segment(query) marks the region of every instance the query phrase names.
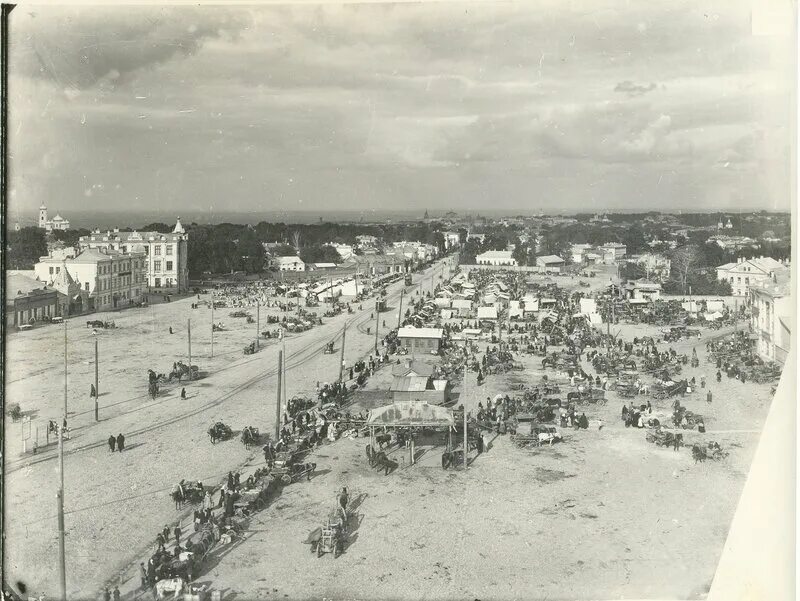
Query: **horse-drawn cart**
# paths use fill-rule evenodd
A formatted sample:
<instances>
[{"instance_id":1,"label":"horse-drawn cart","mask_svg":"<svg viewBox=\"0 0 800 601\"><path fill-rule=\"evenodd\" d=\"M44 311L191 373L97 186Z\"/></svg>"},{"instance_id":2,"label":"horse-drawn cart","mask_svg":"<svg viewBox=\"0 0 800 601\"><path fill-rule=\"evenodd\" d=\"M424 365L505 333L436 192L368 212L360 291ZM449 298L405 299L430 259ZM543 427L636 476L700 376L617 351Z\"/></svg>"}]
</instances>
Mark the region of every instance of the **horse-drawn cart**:
<instances>
[{"instance_id":1,"label":"horse-drawn cart","mask_svg":"<svg viewBox=\"0 0 800 601\"><path fill-rule=\"evenodd\" d=\"M270 473L274 480L284 485L288 485L304 478L309 481L316 468L316 463L306 463L292 462L282 467L274 466Z\"/></svg>"},{"instance_id":2,"label":"horse-drawn cart","mask_svg":"<svg viewBox=\"0 0 800 601\"><path fill-rule=\"evenodd\" d=\"M216 422L208 431L212 444L214 444L219 441L229 440L233 434L232 429L227 425L221 422Z\"/></svg>"}]
</instances>

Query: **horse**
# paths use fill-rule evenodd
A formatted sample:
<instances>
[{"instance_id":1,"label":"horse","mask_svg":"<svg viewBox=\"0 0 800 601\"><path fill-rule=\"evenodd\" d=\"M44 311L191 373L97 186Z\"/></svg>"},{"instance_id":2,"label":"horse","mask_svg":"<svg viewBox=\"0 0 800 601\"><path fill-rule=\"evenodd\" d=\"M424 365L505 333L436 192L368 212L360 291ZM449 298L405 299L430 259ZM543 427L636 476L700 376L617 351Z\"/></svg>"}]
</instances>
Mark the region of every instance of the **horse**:
<instances>
[{"instance_id":1,"label":"horse","mask_svg":"<svg viewBox=\"0 0 800 601\"><path fill-rule=\"evenodd\" d=\"M384 468L386 476L392 471L398 467L398 463L388 458L386 454L382 450L374 454L374 459L375 465L379 470Z\"/></svg>"},{"instance_id":2,"label":"horse","mask_svg":"<svg viewBox=\"0 0 800 601\"><path fill-rule=\"evenodd\" d=\"M181 486L179 485L172 490L170 494L172 498L175 503L175 509L181 509L186 500L185 494Z\"/></svg>"},{"instance_id":3,"label":"horse","mask_svg":"<svg viewBox=\"0 0 800 601\"><path fill-rule=\"evenodd\" d=\"M692 453L695 463L704 462L707 458L707 453L706 449L701 446L695 443L692 447Z\"/></svg>"}]
</instances>

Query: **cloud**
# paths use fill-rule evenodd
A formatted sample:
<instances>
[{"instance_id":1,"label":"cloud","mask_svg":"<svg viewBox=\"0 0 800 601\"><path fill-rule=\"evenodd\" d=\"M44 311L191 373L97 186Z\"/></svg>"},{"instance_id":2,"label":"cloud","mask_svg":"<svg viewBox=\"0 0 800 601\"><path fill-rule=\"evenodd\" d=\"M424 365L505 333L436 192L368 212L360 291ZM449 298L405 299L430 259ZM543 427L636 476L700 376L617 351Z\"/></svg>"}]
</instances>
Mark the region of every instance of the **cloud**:
<instances>
[{"instance_id":1,"label":"cloud","mask_svg":"<svg viewBox=\"0 0 800 601\"><path fill-rule=\"evenodd\" d=\"M14 26L10 52L13 60L11 70L14 75L50 80L63 90L84 90L97 86L115 86L125 81L133 73L165 62L175 57L185 57L196 53L206 39L227 35L235 37L250 23L250 14L245 11L189 7L128 7L123 10L105 7L77 8L46 6L35 12L19 12L14 14Z\"/></svg>"},{"instance_id":2,"label":"cloud","mask_svg":"<svg viewBox=\"0 0 800 601\"><path fill-rule=\"evenodd\" d=\"M749 31L750 4L742 0L718 2L661 1L623 5L615 0L596 0L591 11L576 11L562 0L543 0L535 6L525 3L421 3L214 7L37 9L12 12L9 128L16 199L32 207L56 197L64 199L64 208L86 206L85 189L93 190L92 202L111 208L147 203L179 209L193 203L218 206L223 198L242 209L292 206L300 200L309 209L330 207L340 201L354 207L432 202L444 206L526 207L532 187L562 208L583 206L588 194L622 203L640 203L640 190L660 180L658 194L692 198L723 198L742 182L729 179L735 164L741 178L752 172L772 173L788 145L782 108L793 78L779 76L786 55ZM741 157L746 134L764 130L758 160ZM712 178L702 174L710 167L723 172Z\"/></svg>"},{"instance_id":3,"label":"cloud","mask_svg":"<svg viewBox=\"0 0 800 601\"><path fill-rule=\"evenodd\" d=\"M647 85L634 84L632 81L627 80L617 84L614 89L614 91L623 93L630 97L634 97L641 96L656 89L656 85L654 82Z\"/></svg>"}]
</instances>

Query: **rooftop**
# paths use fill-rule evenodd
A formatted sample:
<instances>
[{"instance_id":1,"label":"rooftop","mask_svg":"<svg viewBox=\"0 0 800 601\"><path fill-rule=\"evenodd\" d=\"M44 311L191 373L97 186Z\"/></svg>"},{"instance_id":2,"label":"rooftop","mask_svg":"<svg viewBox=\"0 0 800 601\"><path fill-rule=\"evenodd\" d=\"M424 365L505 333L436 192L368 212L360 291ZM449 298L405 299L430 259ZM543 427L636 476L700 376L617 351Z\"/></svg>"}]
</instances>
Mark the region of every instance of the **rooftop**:
<instances>
[{"instance_id":1,"label":"rooftop","mask_svg":"<svg viewBox=\"0 0 800 601\"><path fill-rule=\"evenodd\" d=\"M419 328L407 326L405 327L401 327L398 331L398 338L426 338L441 339L443 335L443 329L437 328Z\"/></svg>"},{"instance_id":2,"label":"rooftop","mask_svg":"<svg viewBox=\"0 0 800 601\"><path fill-rule=\"evenodd\" d=\"M488 259L512 259L512 252L503 250L488 250L476 256L478 257Z\"/></svg>"},{"instance_id":3,"label":"rooftop","mask_svg":"<svg viewBox=\"0 0 800 601\"><path fill-rule=\"evenodd\" d=\"M392 375L394 376L405 377L411 375L412 373L419 376L429 377L433 375L433 368L428 364L421 361L406 361L404 364L396 365L392 368Z\"/></svg>"},{"instance_id":4,"label":"rooftop","mask_svg":"<svg viewBox=\"0 0 800 601\"><path fill-rule=\"evenodd\" d=\"M540 261L544 263L562 263L565 261L561 257L554 255L546 255L537 257L537 261Z\"/></svg>"},{"instance_id":5,"label":"rooftop","mask_svg":"<svg viewBox=\"0 0 800 601\"><path fill-rule=\"evenodd\" d=\"M20 293L24 295L30 293L35 290L43 290L46 286L44 283L34 278L15 273L8 273L6 276L6 295L9 300L15 297Z\"/></svg>"}]
</instances>

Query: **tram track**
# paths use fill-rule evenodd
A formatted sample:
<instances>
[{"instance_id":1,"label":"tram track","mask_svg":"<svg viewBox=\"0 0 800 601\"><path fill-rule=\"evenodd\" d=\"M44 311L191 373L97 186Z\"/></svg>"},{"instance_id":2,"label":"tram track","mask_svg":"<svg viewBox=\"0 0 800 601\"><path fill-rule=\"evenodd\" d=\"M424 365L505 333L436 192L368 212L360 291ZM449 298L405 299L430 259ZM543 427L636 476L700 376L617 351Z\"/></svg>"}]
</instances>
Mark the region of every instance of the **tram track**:
<instances>
[{"instance_id":1,"label":"tram track","mask_svg":"<svg viewBox=\"0 0 800 601\"><path fill-rule=\"evenodd\" d=\"M247 390L263 379L276 376L279 368L271 367L260 372L234 387L230 390L187 412L167 418L138 429L128 431L127 436L131 437L153 432L189 419L219 406L226 401ZM328 340L339 341L342 337L342 331L334 333L332 338L323 338L323 343L318 339L311 341L293 352L286 361L285 371L290 371L302 366L323 353ZM5 468L8 474L57 459L57 453L54 449L36 458L24 459L6 463ZM65 457L104 447L107 443L104 439L80 445L72 445L64 450ZM262 357L255 357L226 366L215 372L215 375L262 360ZM367 334L361 328L372 319L367 316L368 308L360 314L352 318L351 322L356 321L356 328L361 332ZM149 403L115 415L111 420L120 419L135 412L155 405ZM117 404L147 398L146 394L122 401ZM388 295L387 299L400 299L400 290ZM436 271L426 274L421 281L433 276ZM80 428L91 429L94 424ZM90 412L82 412L74 415L82 415Z\"/></svg>"}]
</instances>

